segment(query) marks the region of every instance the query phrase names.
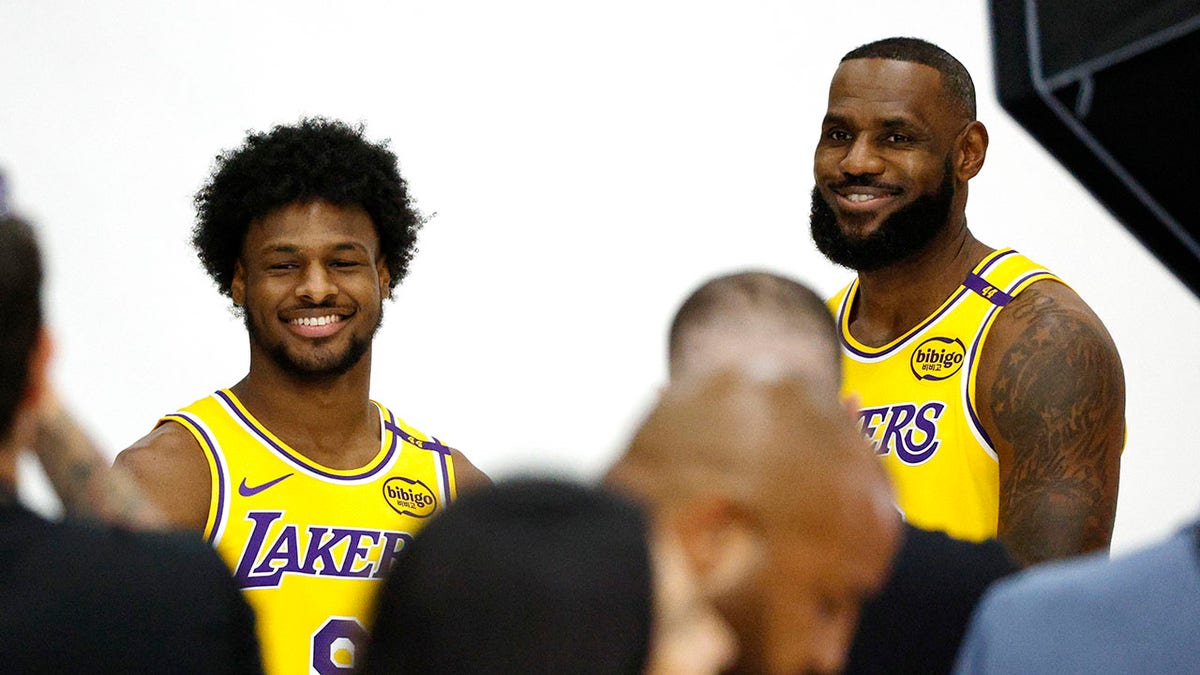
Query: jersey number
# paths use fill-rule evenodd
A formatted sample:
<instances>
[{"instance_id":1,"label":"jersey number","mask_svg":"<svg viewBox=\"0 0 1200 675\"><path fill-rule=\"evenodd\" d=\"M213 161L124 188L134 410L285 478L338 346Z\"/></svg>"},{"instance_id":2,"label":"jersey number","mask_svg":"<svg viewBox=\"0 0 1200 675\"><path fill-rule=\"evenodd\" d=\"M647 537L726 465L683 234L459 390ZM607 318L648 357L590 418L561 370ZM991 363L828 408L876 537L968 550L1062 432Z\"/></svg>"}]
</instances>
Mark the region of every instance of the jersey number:
<instances>
[{"instance_id":1,"label":"jersey number","mask_svg":"<svg viewBox=\"0 0 1200 675\"><path fill-rule=\"evenodd\" d=\"M312 656L311 661L312 671L320 675L332 675L350 673L356 665L356 656L361 653L367 641L367 631L354 617L330 617L312 636Z\"/></svg>"}]
</instances>

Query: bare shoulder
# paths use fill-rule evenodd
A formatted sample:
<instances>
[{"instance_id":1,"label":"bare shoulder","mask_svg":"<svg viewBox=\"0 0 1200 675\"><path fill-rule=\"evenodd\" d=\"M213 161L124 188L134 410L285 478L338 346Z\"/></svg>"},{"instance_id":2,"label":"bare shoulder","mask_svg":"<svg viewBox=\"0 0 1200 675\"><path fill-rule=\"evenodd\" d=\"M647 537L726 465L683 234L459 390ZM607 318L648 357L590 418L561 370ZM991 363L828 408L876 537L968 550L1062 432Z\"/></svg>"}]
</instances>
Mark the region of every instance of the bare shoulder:
<instances>
[{"instance_id":1,"label":"bare shoulder","mask_svg":"<svg viewBox=\"0 0 1200 675\"><path fill-rule=\"evenodd\" d=\"M988 339L989 345L1006 339L1013 341L1022 337L1033 338L1040 337L1047 342L1065 342L1077 337L1083 337L1096 344L1108 348L1115 356L1116 350L1110 335L1100 319L1075 290L1056 280L1045 280L1033 284L1015 298L998 316ZM1024 336L1031 328L1040 333ZM1048 333L1062 330L1068 333L1053 335Z\"/></svg>"},{"instance_id":2,"label":"bare shoulder","mask_svg":"<svg viewBox=\"0 0 1200 675\"><path fill-rule=\"evenodd\" d=\"M1124 442L1125 389L1122 365L1113 340L1099 318L1075 292L1057 281L1041 281L1030 286L999 313L984 345L976 384L977 410L1000 460L1000 536L1025 563L1108 547L1116 503L1120 453Z\"/></svg>"},{"instance_id":3,"label":"bare shoulder","mask_svg":"<svg viewBox=\"0 0 1200 675\"><path fill-rule=\"evenodd\" d=\"M1110 411L1123 413L1124 387L1123 371L1115 343L1100 319L1075 291L1056 281L1046 280L1031 285L999 313L983 347L977 391L984 413L996 413L996 427L1003 433L1004 421L1024 410L1043 410L1047 407L1101 400L1120 405L1107 406Z\"/></svg>"},{"instance_id":4,"label":"bare shoulder","mask_svg":"<svg viewBox=\"0 0 1200 675\"><path fill-rule=\"evenodd\" d=\"M451 448L450 450L454 469L455 483L457 492L461 493L491 486L492 482L488 476L474 465L469 460L461 451Z\"/></svg>"},{"instance_id":5,"label":"bare shoulder","mask_svg":"<svg viewBox=\"0 0 1200 675\"><path fill-rule=\"evenodd\" d=\"M114 464L127 471L174 526L203 531L207 521L211 494L211 478L208 463L199 444L189 431L177 423L167 421L118 454Z\"/></svg>"}]
</instances>

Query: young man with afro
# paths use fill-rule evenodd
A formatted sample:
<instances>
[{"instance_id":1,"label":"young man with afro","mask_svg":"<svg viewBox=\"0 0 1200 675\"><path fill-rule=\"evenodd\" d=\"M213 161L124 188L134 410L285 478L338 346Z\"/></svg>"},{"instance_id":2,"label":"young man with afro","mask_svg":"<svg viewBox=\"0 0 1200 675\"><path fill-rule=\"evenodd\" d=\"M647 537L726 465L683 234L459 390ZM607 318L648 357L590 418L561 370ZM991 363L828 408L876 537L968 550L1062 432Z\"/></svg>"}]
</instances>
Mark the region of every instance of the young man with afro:
<instances>
[{"instance_id":1,"label":"young man with afro","mask_svg":"<svg viewBox=\"0 0 1200 675\"><path fill-rule=\"evenodd\" d=\"M372 341L381 321L382 302L406 273L421 220L387 145L366 140L361 129L324 119L311 119L249 135L241 147L218 156L213 176L196 196L198 216L193 242L206 269L244 318L250 349L249 373L240 381L161 419L153 431L119 455L117 462L131 471L174 524L201 531L227 562L258 615L259 635L267 672L334 672L350 667L366 636L366 619L380 578L419 528L454 499L458 490L490 482L461 453L414 429L369 397Z\"/></svg>"}]
</instances>

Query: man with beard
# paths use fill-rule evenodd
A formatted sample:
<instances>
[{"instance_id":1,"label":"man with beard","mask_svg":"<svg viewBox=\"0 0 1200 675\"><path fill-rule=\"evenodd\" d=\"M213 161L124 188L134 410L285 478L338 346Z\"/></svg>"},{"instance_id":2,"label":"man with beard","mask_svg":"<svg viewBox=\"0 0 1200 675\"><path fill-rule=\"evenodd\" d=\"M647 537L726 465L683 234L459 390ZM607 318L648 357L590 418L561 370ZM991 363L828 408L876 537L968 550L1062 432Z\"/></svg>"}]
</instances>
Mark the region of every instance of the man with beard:
<instances>
[{"instance_id":1,"label":"man with beard","mask_svg":"<svg viewBox=\"0 0 1200 675\"><path fill-rule=\"evenodd\" d=\"M994 250L971 236L965 214L968 181L982 168L988 141L986 128L976 119L974 87L964 66L939 47L913 38L889 38L857 48L844 56L833 78L814 163L812 238L831 261L858 271L858 278L829 302L840 325L845 367L845 392L860 398L860 427L871 439L893 478L899 506L912 524L973 541L996 535L1026 564L1107 547L1111 538L1124 433L1124 383L1120 360L1107 330L1080 297L1056 277L1011 249Z\"/></svg>"},{"instance_id":2,"label":"man with beard","mask_svg":"<svg viewBox=\"0 0 1200 675\"><path fill-rule=\"evenodd\" d=\"M244 316L250 347L249 373L239 382L161 419L155 429L117 457L154 497L173 524L201 531L227 562L256 611L265 665L269 672L334 672L351 667L365 637L365 622L375 589L397 554L431 515L444 509L460 489L489 482L462 454L408 426L387 408L369 399L372 339L381 322L382 301L405 275L421 219L410 199L393 154L384 145L368 142L359 130L335 121L311 119L249 136L242 147L219 156L211 180L195 197L199 216L192 240L209 274Z\"/></svg>"}]
</instances>

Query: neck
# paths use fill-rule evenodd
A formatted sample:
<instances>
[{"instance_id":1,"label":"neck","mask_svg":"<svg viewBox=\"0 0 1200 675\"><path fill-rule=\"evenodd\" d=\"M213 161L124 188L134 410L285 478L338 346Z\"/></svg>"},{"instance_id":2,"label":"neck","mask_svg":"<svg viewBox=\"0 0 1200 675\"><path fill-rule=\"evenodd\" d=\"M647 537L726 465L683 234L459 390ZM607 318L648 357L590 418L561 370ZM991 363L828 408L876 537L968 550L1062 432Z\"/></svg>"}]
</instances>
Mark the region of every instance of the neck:
<instances>
[{"instance_id":1,"label":"neck","mask_svg":"<svg viewBox=\"0 0 1200 675\"><path fill-rule=\"evenodd\" d=\"M369 401L371 361L370 351L348 372L328 379L314 380L298 377L282 369L267 356L252 348L250 370L246 377L231 388L243 405L264 425L294 449L313 460L332 468L347 469L358 468L377 453L380 430L376 408Z\"/></svg>"},{"instance_id":2,"label":"neck","mask_svg":"<svg viewBox=\"0 0 1200 675\"><path fill-rule=\"evenodd\" d=\"M899 337L930 315L954 292L973 268L991 249L974 238L967 226L964 212L957 211L948 225L923 249L914 256L881 269L859 273L859 289L851 322L851 332L857 340L871 346L881 346Z\"/></svg>"}]
</instances>

